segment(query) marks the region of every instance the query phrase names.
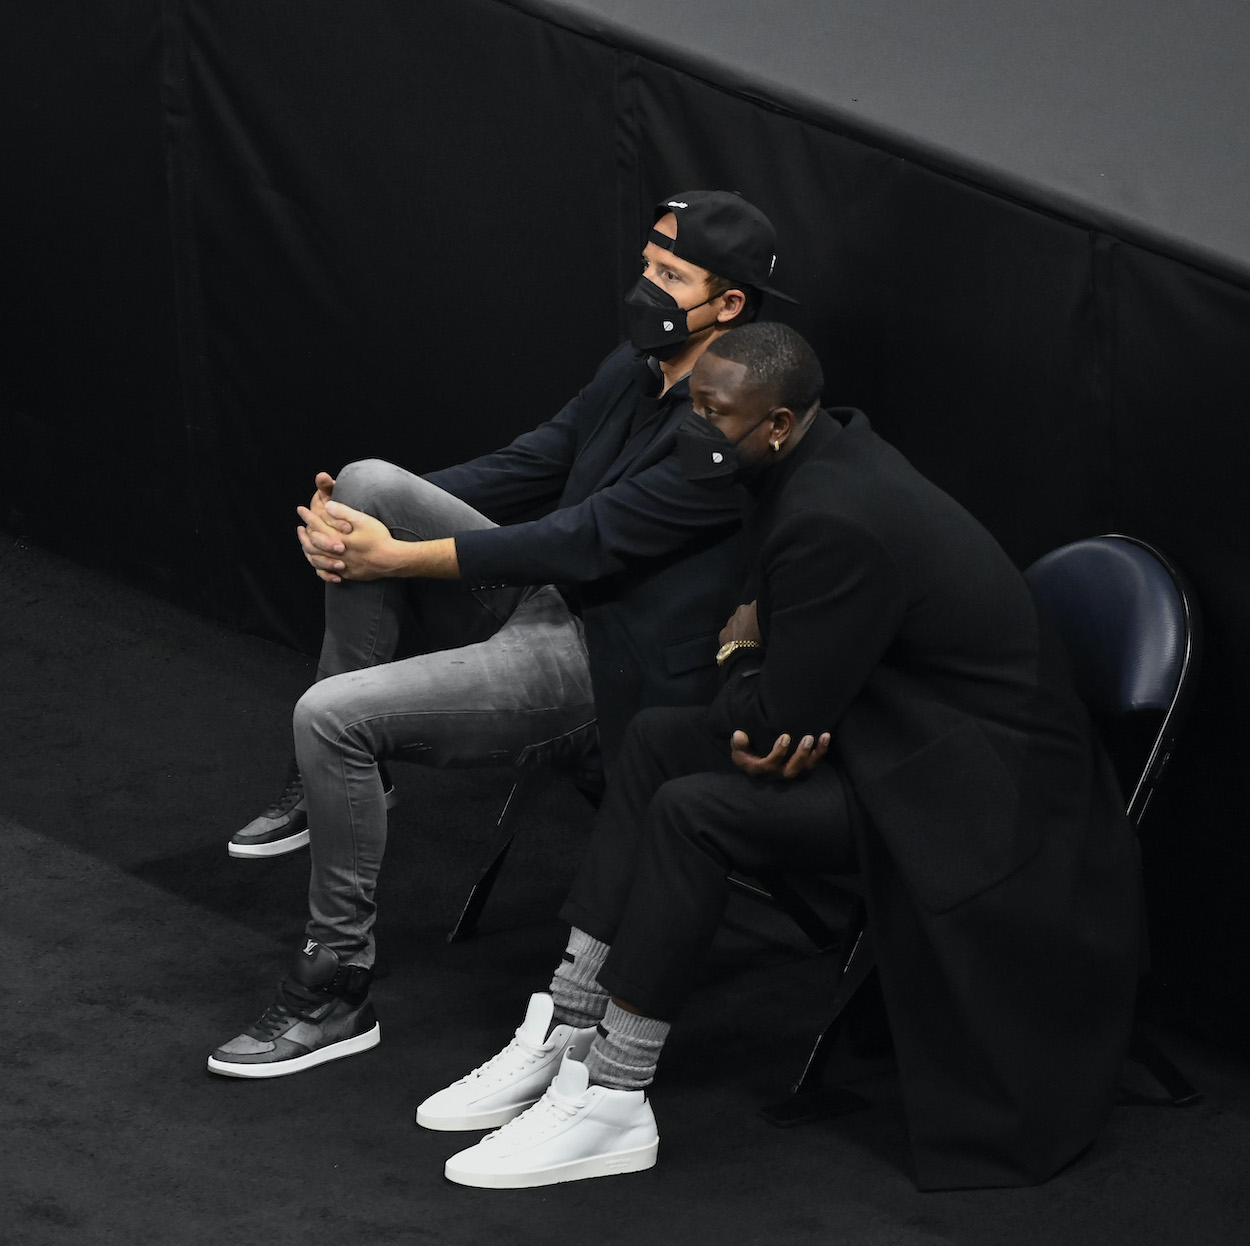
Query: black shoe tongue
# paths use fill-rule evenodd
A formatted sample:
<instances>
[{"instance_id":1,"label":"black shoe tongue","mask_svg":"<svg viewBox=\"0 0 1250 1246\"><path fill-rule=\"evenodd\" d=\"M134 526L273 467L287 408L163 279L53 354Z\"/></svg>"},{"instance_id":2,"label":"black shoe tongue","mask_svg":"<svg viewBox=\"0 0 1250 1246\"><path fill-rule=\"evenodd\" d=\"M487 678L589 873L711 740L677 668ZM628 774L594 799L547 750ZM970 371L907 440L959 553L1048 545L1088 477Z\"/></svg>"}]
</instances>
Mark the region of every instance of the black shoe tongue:
<instances>
[{"instance_id":1,"label":"black shoe tongue","mask_svg":"<svg viewBox=\"0 0 1250 1246\"><path fill-rule=\"evenodd\" d=\"M314 940L306 939L296 956L291 972L291 977L300 984L312 988L328 986L333 980L339 965L337 955Z\"/></svg>"}]
</instances>

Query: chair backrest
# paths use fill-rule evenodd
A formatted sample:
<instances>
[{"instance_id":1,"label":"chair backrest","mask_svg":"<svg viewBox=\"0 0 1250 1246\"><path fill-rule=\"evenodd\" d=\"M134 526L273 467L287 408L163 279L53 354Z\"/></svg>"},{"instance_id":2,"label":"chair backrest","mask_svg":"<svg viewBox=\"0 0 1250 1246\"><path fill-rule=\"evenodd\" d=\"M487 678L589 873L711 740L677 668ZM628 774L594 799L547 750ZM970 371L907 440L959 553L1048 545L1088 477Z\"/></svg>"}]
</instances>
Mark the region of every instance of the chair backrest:
<instances>
[{"instance_id":1,"label":"chair backrest","mask_svg":"<svg viewBox=\"0 0 1250 1246\"><path fill-rule=\"evenodd\" d=\"M1128 803L1129 818L1137 825L1166 763L1191 696L1197 668L1199 631L1196 607L1182 575L1158 550L1131 537L1109 535L1075 542L1043 556L1024 573L1038 603L1060 631L1071 659L1077 690L1094 714L1108 720L1142 711L1157 711L1161 719Z\"/></svg>"}]
</instances>

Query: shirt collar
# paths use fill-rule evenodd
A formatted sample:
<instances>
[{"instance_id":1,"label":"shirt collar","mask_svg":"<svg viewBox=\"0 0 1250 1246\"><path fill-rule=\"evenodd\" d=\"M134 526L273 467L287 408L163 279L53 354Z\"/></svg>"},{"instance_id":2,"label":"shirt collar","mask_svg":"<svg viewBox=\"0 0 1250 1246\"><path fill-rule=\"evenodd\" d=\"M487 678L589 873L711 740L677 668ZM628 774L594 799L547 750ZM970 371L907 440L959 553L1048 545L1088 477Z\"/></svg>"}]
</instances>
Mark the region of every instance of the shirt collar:
<instances>
[{"instance_id":1,"label":"shirt collar","mask_svg":"<svg viewBox=\"0 0 1250 1246\"><path fill-rule=\"evenodd\" d=\"M668 401L679 389L683 397L688 391L689 378L692 370L689 370L675 381L664 396L663 401ZM662 389L665 378L659 360L650 355L644 355L643 359L653 378L659 382Z\"/></svg>"}]
</instances>

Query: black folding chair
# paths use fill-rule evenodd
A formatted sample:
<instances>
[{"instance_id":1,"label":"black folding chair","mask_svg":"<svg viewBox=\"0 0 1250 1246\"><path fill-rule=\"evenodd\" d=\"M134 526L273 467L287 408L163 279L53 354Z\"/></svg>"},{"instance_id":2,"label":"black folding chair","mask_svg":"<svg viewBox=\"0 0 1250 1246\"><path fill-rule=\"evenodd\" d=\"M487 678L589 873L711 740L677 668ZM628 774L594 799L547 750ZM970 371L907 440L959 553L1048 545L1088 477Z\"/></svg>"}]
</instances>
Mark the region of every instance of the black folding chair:
<instances>
[{"instance_id":1,"label":"black folding chair","mask_svg":"<svg viewBox=\"0 0 1250 1246\"><path fill-rule=\"evenodd\" d=\"M1140 824L1169 759L1192 697L1199 663L1200 627L1196 605L1184 577L1164 555L1143 541L1115 534L1071 543L1042 557L1024 573L1038 603L1061 633L1071 659L1076 688L1100 727L1129 796L1126 812L1135 830ZM852 935L837 983L829 1021L819 1035L788 1100L761 1110L775 1124L786 1125L859 1107L863 1100L841 1088L822 1089L821 1080L846 1018L846 1007L875 968L870 932L864 923ZM1197 1102L1201 1096L1137 1023L1130 1042L1128 1057L1148 1070L1177 1107ZM1140 1095L1124 1095L1134 1102L1155 1102Z\"/></svg>"},{"instance_id":2,"label":"black folding chair","mask_svg":"<svg viewBox=\"0 0 1250 1246\"><path fill-rule=\"evenodd\" d=\"M476 935L479 919L514 840L519 826L518 819L541 786L550 782L555 772L551 766L530 764L523 768L510 790L497 820L494 836L478 875L470 890L459 917L447 937L449 942L460 942ZM575 785L593 807L597 807L602 793L602 776L588 772L571 777Z\"/></svg>"},{"instance_id":3,"label":"black folding chair","mask_svg":"<svg viewBox=\"0 0 1250 1246\"><path fill-rule=\"evenodd\" d=\"M1077 689L1102 729L1128 798L1127 815L1137 831L1175 747L1176 738L1194 697L1200 654L1201 632L1197 605L1185 577L1158 549L1136 538L1113 534L1069 544L1039 559L1024 575L1039 603L1059 629L1069 652ZM1177 1107L1199 1102L1201 1096L1138 1023L1134 1028L1128 1057L1148 1070ZM1143 965L1148 971L1149 953L1143 908ZM1150 1102L1142 1096L1125 1092L1124 1099Z\"/></svg>"}]
</instances>

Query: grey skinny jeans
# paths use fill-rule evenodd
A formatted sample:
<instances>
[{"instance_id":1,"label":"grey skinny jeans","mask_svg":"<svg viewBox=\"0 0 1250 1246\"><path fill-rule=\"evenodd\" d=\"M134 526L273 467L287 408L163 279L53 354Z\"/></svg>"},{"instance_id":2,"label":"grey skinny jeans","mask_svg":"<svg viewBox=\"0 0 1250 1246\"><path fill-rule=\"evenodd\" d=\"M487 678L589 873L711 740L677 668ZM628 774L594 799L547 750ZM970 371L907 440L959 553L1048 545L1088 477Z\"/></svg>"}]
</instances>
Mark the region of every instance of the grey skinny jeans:
<instances>
[{"instance_id":1,"label":"grey skinny jeans","mask_svg":"<svg viewBox=\"0 0 1250 1246\"><path fill-rule=\"evenodd\" d=\"M342 962L370 966L374 957L375 889L387 839L387 813L377 762L390 758L444 767L553 761L577 765L596 749L595 711L582 626L552 585L473 590L451 581L385 579L325 585L325 637L316 682L295 705L293 725L296 756L305 785L311 852L308 935L336 953ZM399 540L435 539L494 524L469 506L419 477L378 459L349 464L337 477L334 499L379 518ZM419 655L395 660L405 612L412 611Z\"/></svg>"}]
</instances>

